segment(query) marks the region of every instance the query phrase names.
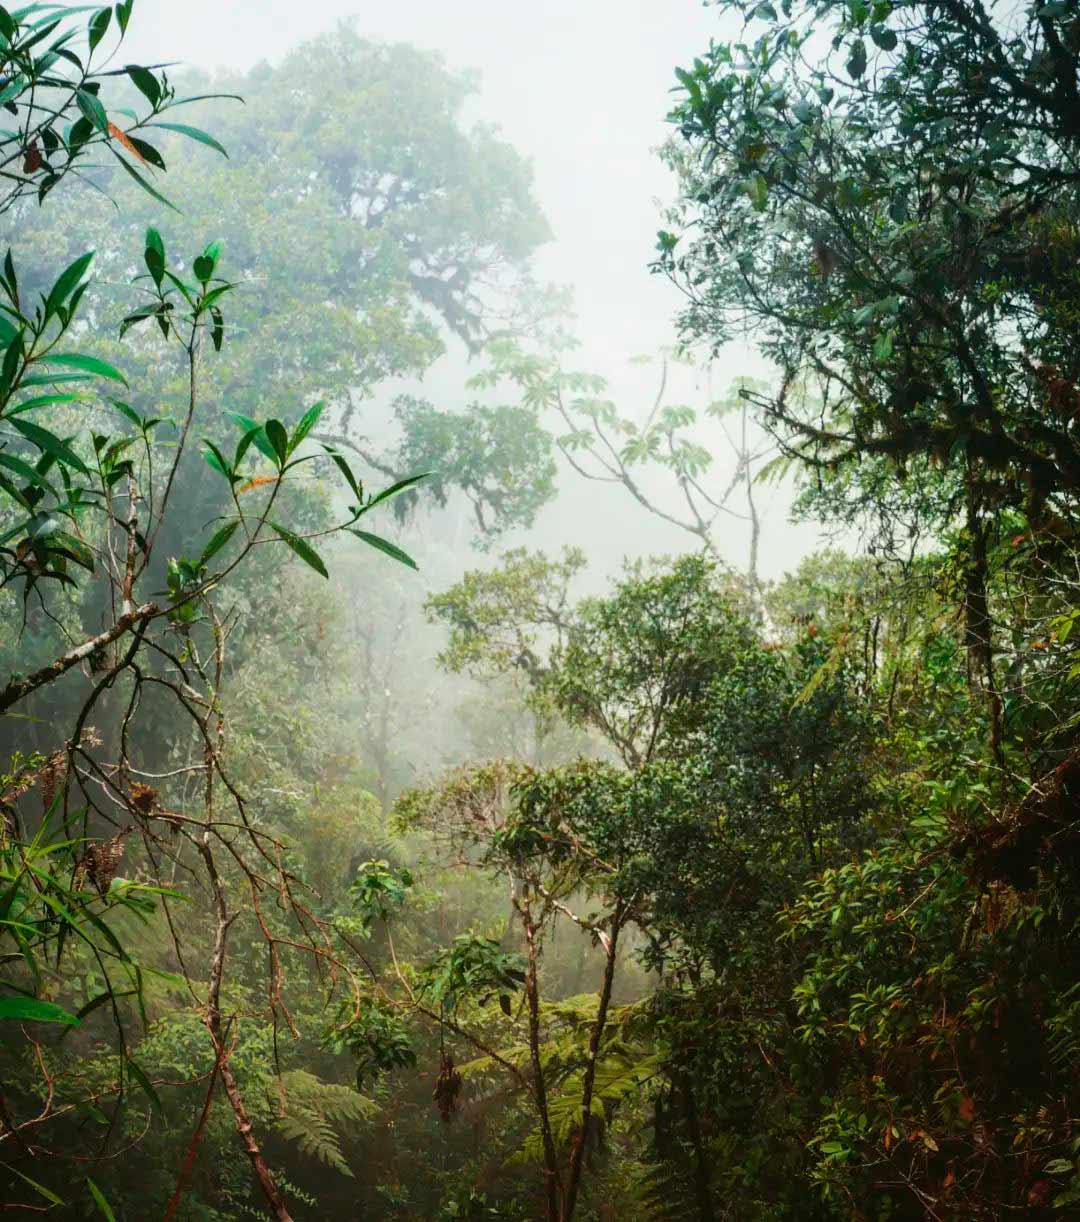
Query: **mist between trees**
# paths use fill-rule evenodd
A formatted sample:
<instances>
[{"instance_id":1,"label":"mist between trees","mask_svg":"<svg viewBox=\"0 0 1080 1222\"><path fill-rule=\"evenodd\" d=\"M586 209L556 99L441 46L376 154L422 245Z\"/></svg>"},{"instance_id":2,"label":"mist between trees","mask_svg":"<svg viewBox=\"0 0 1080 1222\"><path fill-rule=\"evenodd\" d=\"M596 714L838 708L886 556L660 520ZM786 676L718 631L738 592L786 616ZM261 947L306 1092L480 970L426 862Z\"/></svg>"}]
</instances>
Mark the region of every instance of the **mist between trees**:
<instances>
[{"instance_id":1,"label":"mist between trees","mask_svg":"<svg viewBox=\"0 0 1080 1222\"><path fill-rule=\"evenodd\" d=\"M528 162L496 128L466 118L476 82L425 49L365 39L361 20L307 39L278 63L231 75L125 61L138 5L1 7L0 594L0 1206L14 1217L792 1220L1072 1218L1080 1205L1078 894L1080 490L1080 1L718 0L716 17L743 30L676 69L665 159L678 185L647 272L678 287L678 338L620 370L588 368L577 342L571 287L543 284L534 266L551 234ZM780 505L822 543L782 577ZM597 548L584 519L614 514L621 536ZM729 378L734 341L754 346L744 374Z\"/></svg>"}]
</instances>

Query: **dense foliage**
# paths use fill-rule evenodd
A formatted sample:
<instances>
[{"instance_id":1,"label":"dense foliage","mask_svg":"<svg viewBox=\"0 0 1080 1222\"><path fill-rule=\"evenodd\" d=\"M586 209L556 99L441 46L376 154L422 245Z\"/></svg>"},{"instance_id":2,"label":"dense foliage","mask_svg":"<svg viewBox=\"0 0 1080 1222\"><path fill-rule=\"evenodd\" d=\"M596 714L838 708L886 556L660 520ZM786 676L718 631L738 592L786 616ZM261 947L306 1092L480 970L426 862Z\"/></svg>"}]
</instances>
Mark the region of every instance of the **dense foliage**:
<instances>
[{"instance_id":1,"label":"dense foliage","mask_svg":"<svg viewBox=\"0 0 1080 1222\"><path fill-rule=\"evenodd\" d=\"M469 84L423 51L368 43L346 26L246 75L193 85L209 130L168 117L184 95L159 67L98 70L93 56L125 33L133 7L0 9L9 252L0 275L0 581L4 775L0 779L0 1207L17 1214L183 1219L329 1217L762 1220L1068 1218L1080 1207L1080 794L1077 289L1080 2L718 0L747 30L681 70L667 159L681 184L654 265L686 290L685 342L710 352L744 326L777 371L697 410L666 402L671 353L642 378L643 417L609 402L602 379L565 368L568 343L529 262L546 233L525 164L494 131L462 120ZM562 474L667 522L691 553L626 562L613 578L580 546L544 552L527 540L473 564L461 550L531 526ZM864 528L862 552L819 551L773 583L761 577L756 485L788 478L800 517ZM456 346L485 362L452 404L397 393ZM749 564L729 568L720 524L737 503L752 528Z\"/></svg>"}]
</instances>

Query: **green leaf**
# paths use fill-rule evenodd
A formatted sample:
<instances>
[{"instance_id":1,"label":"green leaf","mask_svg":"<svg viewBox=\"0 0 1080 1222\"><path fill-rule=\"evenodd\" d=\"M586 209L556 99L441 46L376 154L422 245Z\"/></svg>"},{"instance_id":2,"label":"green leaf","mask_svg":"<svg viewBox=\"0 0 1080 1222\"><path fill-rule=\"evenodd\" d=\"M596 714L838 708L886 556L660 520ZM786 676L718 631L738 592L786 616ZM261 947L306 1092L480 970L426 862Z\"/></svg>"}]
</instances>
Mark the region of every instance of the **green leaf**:
<instances>
[{"instance_id":1,"label":"green leaf","mask_svg":"<svg viewBox=\"0 0 1080 1222\"><path fill-rule=\"evenodd\" d=\"M57 497L56 491L52 486L32 465L24 460L0 450L0 465L12 471L33 485L48 491Z\"/></svg>"},{"instance_id":2,"label":"green leaf","mask_svg":"<svg viewBox=\"0 0 1080 1222\"><path fill-rule=\"evenodd\" d=\"M94 257L94 252L90 251L81 256L68 266L54 284L46 299L45 310L47 315L54 313L59 306L63 305L82 280Z\"/></svg>"},{"instance_id":3,"label":"green leaf","mask_svg":"<svg viewBox=\"0 0 1080 1222\"><path fill-rule=\"evenodd\" d=\"M128 132L127 137L128 143L136 149L146 161L163 172L166 168L166 163L158 150L146 141Z\"/></svg>"},{"instance_id":4,"label":"green leaf","mask_svg":"<svg viewBox=\"0 0 1080 1222\"><path fill-rule=\"evenodd\" d=\"M155 228L151 227L146 232L144 256L144 260L151 276L160 288L165 271L166 259L164 244L160 234Z\"/></svg>"},{"instance_id":5,"label":"green leaf","mask_svg":"<svg viewBox=\"0 0 1080 1222\"><path fill-rule=\"evenodd\" d=\"M1 1164L8 1170L21 1180L45 1199L54 1204L64 1206L64 1201L47 1188L8 1164Z\"/></svg>"},{"instance_id":6,"label":"green leaf","mask_svg":"<svg viewBox=\"0 0 1080 1222\"><path fill-rule=\"evenodd\" d=\"M305 412L298 424L288 447L288 451L290 455L297 449L318 421L325 408L325 401L319 401Z\"/></svg>"},{"instance_id":7,"label":"green leaf","mask_svg":"<svg viewBox=\"0 0 1080 1222\"><path fill-rule=\"evenodd\" d=\"M47 430L24 420L10 420L11 426L42 451L51 455L63 464L69 466L85 475L90 475L88 468L68 444Z\"/></svg>"},{"instance_id":8,"label":"green leaf","mask_svg":"<svg viewBox=\"0 0 1080 1222\"><path fill-rule=\"evenodd\" d=\"M207 133L197 128L188 125L168 122L155 122L147 125L173 131L182 134L219 152L227 158L227 152L221 144Z\"/></svg>"},{"instance_id":9,"label":"green leaf","mask_svg":"<svg viewBox=\"0 0 1080 1222\"><path fill-rule=\"evenodd\" d=\"M176 206L148 182L118 153L111 143L109 149L123 168L138 184L146 192L169 209L182 215L181 210Z\"/></svg>"},{"instance_id":10,"label":"green leaf","mask_svg":"<svg viewBox=\"0 0 1080 1222\"><path fill-rule=\"evenodd\" d=\"M76 369L89 374L119 382L126 386L129 384L123 374L110 364L98 358L82 354L50 354L43 359L46 365L59 365Z\"/></svg>"},{"instance_id":11,"label":"green leaf","mask_svg":"<svg viewBox=\"0 0 1080 1222\"><path fill-rule=\"evenodd\" d=\"M78 89L76 93L76 102L81 112L88 121L104 135L108 136L108 119L103 105L95 95L84 89Z\"/></svg>"},{"instance_id":12,"label":"green leaf","mask_svg":"<svg viewBox=\"0 0 1080 1222\"><path fill-rule=\"evenodd\" d=\"M119 338L123 338L129 330L148 319L159 315L159 306L156 304L144 307L128 315L121 321L119 332Z\"/></svg>"},{"instance_id":13,"label":"green leaf","mask_svg":"<svg viewBox=\"0 0 1080 1222\"><path fill-rule=\"evenodd\" d=\"M263 431L260 425L255 425L244 434L237 446L233 462L233 470L237 471L243 459L252 443L256 441L258 437Z\"/></svg>"},{"instance_id":14,"label":"green leaf","mask_svg":"<svg viewBox=\"0 0 1080 1222\"><path fill-rule=\"evenodd\" d=\"M368 532L354 528L348 528L349 532L369 545L407 566L419 572L418 566L410 556L394 544Z\"/></svg>"},{"instance_id":15,"label":"green leaf","mask_svg":"<svg viewBox=\"0 0 1080 1222\"><path fill-rule=\"evenodd\" d=\"M212 537L205 547L200 560L200 565L204 565L227 544L240 525L239 520L233 520L221 527Z\"/></svg>"},{"instance_id":16,"label":"green leaf","mask_svg":"<svg viewBox=\"0 0 1080 1222\"><path fill-rule=\"evenodd\" d=\"M30 997L15 996L0 998L0 1020L51 1022L70 1026L79 1024L78 1018L60 1006Z\"/></svg>"},{"instance_id":17,"label":"green leaf","mask_svg":"<svg viewBox=\"0 0 1080 1222\"><path fill-rule=\"evenodd\" d=\"M264 429L266 436L274 450L275 459L280 467L284 463L288 455L288 438L286 430L280 421L272 419L266 422Z\"/></svg>"},{"instance_id":18,"label":"green leaf","mask_svg":"<svg viewBox=\"0 0 1080 1222\"><path fill-rule=\"evenodd\" d=\"M762 174L756 172L747 180L746 191L756 212L763 212L767 206L769 191L768 182Z\"/></svg>"},{"instance_id":19,"label":"green leaf","mask_svg":"<svg viewBox=\"0 0 1080 1222\"><path fill-rule=\"evenodd\" d=\"M1075 1168L1073 1162L1066 1159L1058 1158L1047 1164L1043 1169L1046 1174L1057 1175L1064 1175L1071 1174Z\"/></svg>"},{"instance_id":20,"label":"green leaf","mask_svg":"<svg viewBox=\"0 0 1080 1222\"><path fill-rule=\"evenodd\" d=\"M898 44L898 37L895 32L883 26L875 25L870 28L870 35L875 44L881 49L887 52L895 50Z\"/></svg>"},{"instance_id":21,"label":"green leaf","mask_svg":"<svg viewBox=\"0 0 1080 1222\"><path fill-rule=\"evenodd\" d=\"M125 66L125 70L132 82L147 99L152 106L156 106L161 96L161 88L157 79L151 71L139 65L130 64Z\"/></svg>"},{"instance_id":22,"label":"green leaf","mask_svg":"<svg viewBox=\"0 0 1080 1222\"><path fill-rule=\"evenodd\" d=\"M91 573L95 573L95 566L93 553L86 545L73 536L63 531L57 530L51 533L51 542L54 549L63 553L74 562Z\"/></svg>"},{"instance_id":23,"label":"green leaf","mask_svg":"<svg viewBox=\"0 0 1080 1222\"><path fill-rule=\"evenodd\" d=\"M42 407L71 402L87 402L86 397L76 394L56 394L52 395L38 396L9 407L7 414L9 416L24 413Z\"/></svg>"},{"instance_id":24,"label":"green leaf","mask_svg":"<svg viewBox=\"0 0 1080 1222\"><path fill-rule=\"evenodd\" d=\"M239 413L225 413L232 419L244 430L245 434L254 433L253 440L256 447L263 455L272 461L277 462L277 454L266 435L264 427L258 424L251 418Z\"/></svg>"},{"instance_id":25,"label":"green leaf","mask_svg":"<svg viewBox=\"0 0 1080 1222\"><path fill-rule=\"evenodd\" d=\"M52 385L89 382L93 379L89 375L82 373L49 373L44 372L24 377L20 383L20 390L36 386Z\"/></svg>"},{"instance_id":26,"label":"green leaf","mask_svg":"<svg viewBox=\"0 0 1080 1222\"><path fill-rule=\"evenodd\" d=\"M806 100L802 100L795 105L793 109L793 114L798 121L803 124L808 124L813 122L816 117L817 113L816 109Z\"/></svg>"},{"instance_id":27,"label":"green leaf","mask_svg":"<svg viewBox=\"0 0 1080 1222\"><path fill-rule=\"evenodd\" d=\"M22 332L18 331L5 350L3 359L0 363L0 394L5 395L9 393L18 373L24 358Z\"/></svg>"},{"instance_id":28,"label":"green leaf","mask_svg":"<svg viewBox=\"0 0 1080 1222\"><path fill-rule=\"evenodd\" d=\"M197 268L201 263L204 270L208 269L207 274L203 275L196 271L197 278L204 283L212 277L215 271L221 255L222 245L218 240L207 245L199 258L194 261Z\"/></svg>"},{"instance_id":29,"label":"green leaf","mask_svg":"<svg viewBox=\"0 0 1080 1222\"><path fill-rule=\"evenodd\" d=\"M100 43L106 34L112 18L112 10L108 8L102 8L91 18L88 28L89 51L92 53Z\"/></svg>"},{"instance_id":30,"label":"green leaf","mask_svg":"<svg viewBox=\"0 0 1080 1222\"><path fill-rule=\"evenodd\" d=\"M223 343L224 333L224 320L221 310L215 306L211 306L210 311L213 322L213 326L211 332L211 338L215 351L220 352Z\"/></svg>"},{"instance_id":31,"label":"green leaf","mask_svg":"<svg viewBox=\"0 0 1080 1222\"><path fill-rule=\"evenodd\" d=\"M128 420L137 427L140 431L144 431L149 422L138 414L130 405L122 401L110 398L108 402Z\"/></svg>"},{"instance_id":32,"label":"green leaf","mask_svg":"<svg viewBox=\"0 0 1080 1222\"><path fill-rule=\"evenodd\" d=\"M363 507L360 513L365 513L403 492L424 480L432 477L433 472L425 472L403 479L372 497L368 504Z\"/></svg>"},{"instance_id":33,"label":"green leaf","mask_svg":"<svg viewBox=\"0 0 1080 1222\"><path fill-rule=\"evenodd\" d=\"M206 448L204 458L209 465L231 481L234 476L221 452L215 444L207 439L202 442Z\"/></svg>"},{"instance_id":34,"label":"green leaf","mask_svg":"<svg viewBox=\"0 0 1080 1222\"><path fill-rule=\"evenodd\" d=\"M18 282L10 248L8 248L4 260L3 280L5 289L14 308L19 310L19 291Z\"/></svg>"},{"instance_id":35,"label":"green leaf","mask_svg":"<svg viewBox=\"0 0 1080 1222\"><path fill-rule=\"evenodd\" d=\"M20 489L4 476L0 476L0 489L19 505L23 510L29 513L33 511L33 507L31 503ZM23 526L20 524L0 537L0 542L4 542L18 533ZM4 923L0 919L0 924Z\"/></svg>"},{"instance_id":36,"label":"green leaf","mask_svg":"<svg viewBox=\"0 0 1080 1222\"><path fill-rule=\"evenodd\" d=\"M282 540L289 546L291 550L313 569L325 578L329 576L328 572L321 558L307 542L274 522L270 520L269 525Z\"/></svg>"},{"instance_id":37,"label":"green leaf","mask_svg":"<svg viewBox=\"0 0 1080 1222\"><path fill-rule=\"evenodd\" d=\"M148 1097L159 1116L163 1116L164 1112L160 1099L150 1079L138 1064L133 1060L129 1058L126 1063L131 1076Z\"/></svg>"},{"instance_id":38,"label":"green leaf","mask_svg":"<svg viewBox=\"0 0 1080 1222\"><path fill-rule=\"evenodd\" d=\"M195 285L189 284L181 279L171 271L166 270L165 277L174 285L178 288L190 306L195 309L195 298L199 295L199 290Z\"/></svg>"},{"instance_id":39,"label":"green leaf","mask_svg":"<svg viewBox=\"0 0 1080 1222\"><path fill-rule=\"evenodd\" d=\"M867 65L867 55L865 43L862 39L858 39L853 42L846 67L848 73L855 81L864 75Z\"/></svg>"},{"instance_id":40,"label":"green leaf","mask_svg":"<svg viewBox=\"0 0 1080 1222\"><path fill-rule=\"evenodd\" d=\"M26 78L18 74L14 80L7 84L0 92L0 105L6 105L24 93L28 86L28 82Z\"/></svg>"},{"instance_id":41,"label":"green leaf","mask_svg":"<svg viewBox=\"0 0 1080 1222\"><path fill-rule=\"evenodd\" d=\"M100 1212L107 1220L107 1222L116 1222L115 1215L108 1202L92 1178L88 1176L86 1179L86 1183L92 1197Z\"/></svg>"},{"instance_id":42,"label":"green leaf","mask_svg":"<svg viewBox=\"0 0 1080 1222\"><path fill-rule=\"evenodd\" d=\"M336 448L328 444L324 444L323 448L344 476L347 482L357 498L358 502L362 502L363 498L362 488L345 459Z\"/></svg>"},{"instance_id":43,"label":"green leaf","mask_svg":"<svg viewBox=\"0 0 1080 1222\"><path fill-rule=\"evenodd\" d=\"M134 0L123 0L115 6L116 17L122 33L126 32L133 6Z\"/></svg>"}]
</instances>

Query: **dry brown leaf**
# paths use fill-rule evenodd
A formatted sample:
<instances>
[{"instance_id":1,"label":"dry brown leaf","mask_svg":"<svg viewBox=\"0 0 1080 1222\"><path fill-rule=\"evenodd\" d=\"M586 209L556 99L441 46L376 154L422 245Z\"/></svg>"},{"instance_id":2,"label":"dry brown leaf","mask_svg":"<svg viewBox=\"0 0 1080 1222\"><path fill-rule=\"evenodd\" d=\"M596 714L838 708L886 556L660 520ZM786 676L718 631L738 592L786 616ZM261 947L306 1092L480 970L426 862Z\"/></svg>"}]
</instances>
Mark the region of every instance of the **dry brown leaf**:
<instances>
[{"instance_id":1,"label":"dry brown leaf","mask_svg":"<svg viewBox=\"0 0 1080 1222\"><path fill-rule=\"evenodd\" d=\"M146 160L125 132L115 124L111 120L108 124L108 130L110 135L121 143L125 149L139 161L144 166L148 164Z\"/></svg>"},{"instance_id":2,"label":"dry brown leaf","mask_svg":"<svg viewBox=\"0 0 1080 1222\"><path fill-rule=\"evenodd\" d=\"M252 479L237 490L237 496L241 495L246 492L262 486L276 482L277 476L265 475Z\"/></svg>"}]
</instances>

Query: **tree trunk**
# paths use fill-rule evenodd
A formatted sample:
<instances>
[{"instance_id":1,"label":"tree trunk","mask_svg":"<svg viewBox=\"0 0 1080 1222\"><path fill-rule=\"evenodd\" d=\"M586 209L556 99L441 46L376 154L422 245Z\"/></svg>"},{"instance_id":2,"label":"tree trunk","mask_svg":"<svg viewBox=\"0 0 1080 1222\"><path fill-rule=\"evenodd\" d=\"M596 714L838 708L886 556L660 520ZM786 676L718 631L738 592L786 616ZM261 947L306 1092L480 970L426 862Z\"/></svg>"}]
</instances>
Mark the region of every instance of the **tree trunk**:
<instances>
[{"instance_id":1,"label":"tree trunk","mask_svg":"<svg viewBox=\"0 0 1080 1222\"><path fill-rule=\"evenodd\" d=\"M976 496L969 484L967 499L967 531L969 538L969 554L965 580L965 639L974 678L985 694L990 725L990 746L999 767L1004 768L1002 713L1002 703L996 687L993 666L992 625L987 594L987 528L981 520Z\"/></svg>"},{"instance_id":2,"label":"tree trunk","mask_svg":"<svg viewBox=\"0 0 1080 1222\"><path fill-rule=\"evenodd\" d=\"M561 1222L570 1222L575 1209L592 1116L591 1109L600 1044L606 1023L615 972L618 938L622 916L621 906L616 908L613 918L597 1015L591 1034L583 1084L580 1127L573 1146L561 1218Z\"/></svg>"},{"instance_id":3,"label":"tree trunk","mask_svg":"<svg viewBox=\"0 0 1080 1222\"><path fill-rule=\"evenodd\" d=\"M538 981L537 977L538 957L535 927L527 894L514 903L522 919L527 951L527 967L524 985L527 1000L530 1060L533 1078L533 1091L540 1125L544 1155L544 1170L546 1213L548 1222L559 1222L559 1205L560 1189L557 1154L550 1123L544 1075L540 1054L540 1027Z\"/></svg>"}]
</instances>

